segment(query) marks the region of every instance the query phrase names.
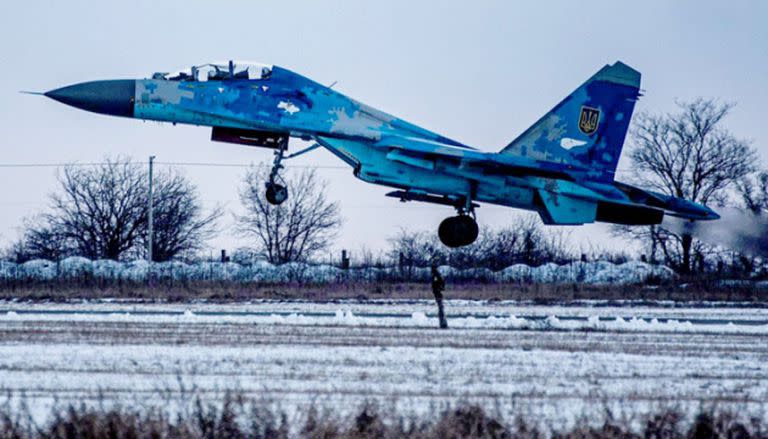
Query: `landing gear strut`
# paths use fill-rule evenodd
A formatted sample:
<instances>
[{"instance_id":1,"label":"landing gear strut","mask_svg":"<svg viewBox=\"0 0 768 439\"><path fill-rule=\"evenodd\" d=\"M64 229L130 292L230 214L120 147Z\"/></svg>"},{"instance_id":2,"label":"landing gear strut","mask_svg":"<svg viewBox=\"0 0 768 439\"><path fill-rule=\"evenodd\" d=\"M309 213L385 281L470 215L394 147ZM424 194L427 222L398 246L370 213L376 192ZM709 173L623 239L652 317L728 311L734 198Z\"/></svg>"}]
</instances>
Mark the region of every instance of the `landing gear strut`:
<instances>
[{"instance_id":1,"label":"landing gear strut","mask_svg":"<svg viewBox=\"0 0 768 439\"><path fill-rule=\"evenodd\" d=\"M475 205L472 203L471 198L467 197L465 204L461 207L457 207L458 215L447 218L442 221L438 229L438 235L442 243L448 247L455 248L472 244L477 239L479 232L479 228L475 219L474 210Z\"/></svg>"},{"instance_id":2,"label":"landing gear strut","mask_svg":"<svg viewBox=\"0 0 768 439\"><path fill-rule=\"evenodd\" d=\"M275 151L275 156L270 174L269 179L265 184L266 190L266 198L269 203L273 205L281 205L288 197L288 191L285 182L279 174L279 172L283 167L281 163L283 159L286 148L282 146Z\"/></svg>"}]
</instances>

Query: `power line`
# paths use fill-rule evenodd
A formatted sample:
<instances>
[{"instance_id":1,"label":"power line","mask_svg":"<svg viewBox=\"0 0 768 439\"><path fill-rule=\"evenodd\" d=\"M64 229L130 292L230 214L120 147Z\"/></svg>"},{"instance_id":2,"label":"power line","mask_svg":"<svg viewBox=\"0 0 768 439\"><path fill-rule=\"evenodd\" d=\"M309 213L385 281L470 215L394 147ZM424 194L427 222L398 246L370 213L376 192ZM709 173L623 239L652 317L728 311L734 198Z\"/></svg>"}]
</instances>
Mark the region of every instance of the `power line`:
<instances>
[{"instance_id":1,"label":"power line","mask_svg":"<svg viewBox=\"0 0 768 439\"><path fill-rule=\"evenodd\" d=\"M90 167L108 165L108 162L77 162L67 163L62 162L58 163L0 163L0 168L47 168L70 167ZM196 167L214 167L247 168L254 166L253 164L231 163L201 162L155 162L156 165ZM327 169L350 170L350 166L336 165L292 165L289 167L296 168ZM144 165L144 162L137 162L132 161L128 162L120 162L132 165Z\"/></svg>"},{"instance_id":2,"label":"power line","mask_svg":"<svg viewBox=\"0 0 768 439\"><path fill-rule=\"evenodd\" d=\"M155 162L158 164L172 166L183 166L220 167L229 167L250 168L253 164L216 163L194 162ZM341 169L348 170L352 167L341 165L290 165L287 167L298 168L327 169Z\"/></svg>"},{"instance_id":3,"label":"power line","mask_svg":"<svg viewBox=\"0 0 768 439\"><path fill-rule=\"evenodd\" d=\"M71 167L90 167L107 165L111 163L105 162L59 162L57 163L0 163L0 168L48 168ZM156 165L188 167L212 167L235 168L250 168L255 164L231 163L209 162L155 162ZM293 168L347 170L352 169L348 166L342 165L289 165ZM129 162L121 162L133 165L144 165L144 162L131 161ZM631 169L617 169L615 173L630 173Z\"/></svg>"},{"instance_id":4,"label":"power line","mask_svg":"<svg viewBox=\"0 0 768 439\"><path fill-rule=\"evenodd\" d=\"M90 163L10 163L12 164L4 163L0 163L0 168L35 168L56 167L73 166L80 167L93 166L97 166L107 164L105 163L100 163L92 162Z\"/></svg>"}]
</instances>

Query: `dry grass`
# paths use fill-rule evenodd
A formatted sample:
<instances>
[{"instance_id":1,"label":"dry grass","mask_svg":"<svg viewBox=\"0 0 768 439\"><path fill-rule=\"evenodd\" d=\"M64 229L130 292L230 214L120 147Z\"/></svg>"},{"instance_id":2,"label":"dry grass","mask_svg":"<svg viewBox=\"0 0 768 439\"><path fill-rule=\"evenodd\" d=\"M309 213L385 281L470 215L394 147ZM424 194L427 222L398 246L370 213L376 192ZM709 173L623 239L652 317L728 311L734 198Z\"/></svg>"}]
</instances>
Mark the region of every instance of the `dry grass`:
<instances>
[{"instance_id":1,"label":"dry grass","mask_svg":"<svg viewBox=\"0 0 768 439\"><path fill-rule=\"evenodd\" d=\"M198 400L188 412L172 416L157 407L140 410L120 408L107 409L73 405L62 411L54 411L52 418L42 426L36 425L27 415L10 413L7 407L0 411L0 439L109 439L168 438L191 439L299 438L316 439L410 438L415 439L446 438L502 438L531 439L549 437L568 439L615 439L619 438L672 439L763 439L768 437L761 419L742 421L727 413L702 413L692 421L684 421L681 415L674 411L666 411L647 417L639 432L621 423L606 420L600 427L589 427L586 422L565 431L542 431L519 417L513 420L491 415L478 406L465 406L441 412L432 419L386 415L375 406L365 405L354 416L343 418L312 408L295 420L269 409L243 403L240 398L226 398L221 406L205 405Z\"/></svg>"},{"instance_id":2,"label":"dry grass","mask_svg":"<svg viewBox=\"0 0 768 439\"><path fill-rule=\"evenodd\" d=\"M432 299L430 285L423 283L391 282L361 282L317 285L303 284L266 285L231 282L193 282L185 284L157 284L151 288L146 285L127 283L112 285L81 285L64 281L32 284L0 285L0 300L63 301L75 299L122 298L152 301L184 302L192 300L205 300L217 302L229 302L260 299L300 299L325 301L343 299ZM462 283L449 283L445 294L447 298L484 300L525 300L543 303L567 302L577 300L606 300L733 301L768 302L768 290L755 288L753 284L725 286L714 282L693 280L673 284L602 286L575 284Z\"/></svg>"}]
</instances>

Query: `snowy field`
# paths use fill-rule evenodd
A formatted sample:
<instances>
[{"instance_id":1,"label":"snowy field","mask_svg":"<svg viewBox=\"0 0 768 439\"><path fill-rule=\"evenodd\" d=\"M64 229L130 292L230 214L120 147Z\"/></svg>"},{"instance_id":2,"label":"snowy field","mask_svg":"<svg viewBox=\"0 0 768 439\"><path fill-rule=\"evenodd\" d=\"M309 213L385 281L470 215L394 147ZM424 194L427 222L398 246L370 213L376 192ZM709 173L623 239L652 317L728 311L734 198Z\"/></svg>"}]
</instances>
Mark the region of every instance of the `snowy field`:
<instances>
[{"instance_id":1,"label":"snowy field","mask_svg":"<svg viewBox=\"0 0 768 439\"><path fill-rule=\"evenodd\" d=\"M311 403L343 411L356 409L366 399L404 411L424 414L460 402L475 402L506 413L527 414L549 425L567 425L582 415L603 417L607 408L616 416L633 415L673 405L692 412L703 406L733 407L741 413L766 414L768 398L768 309L731 304L717 307L711 304L635 306L609 306L598 302L567 306L541 306L512 302L447 301L451 330L437 331L432 302L260 302L221 305L211 304L179 305L107 301L83 304L38 304L0 303L0 387L15 401L23 394L34 416L43 418L55 402L104 400L128 405L155 403L171 408L189 403L192 394L215 400L229 389L276 404L289 413L306 408Z\"/></svg>"}]
</instances>

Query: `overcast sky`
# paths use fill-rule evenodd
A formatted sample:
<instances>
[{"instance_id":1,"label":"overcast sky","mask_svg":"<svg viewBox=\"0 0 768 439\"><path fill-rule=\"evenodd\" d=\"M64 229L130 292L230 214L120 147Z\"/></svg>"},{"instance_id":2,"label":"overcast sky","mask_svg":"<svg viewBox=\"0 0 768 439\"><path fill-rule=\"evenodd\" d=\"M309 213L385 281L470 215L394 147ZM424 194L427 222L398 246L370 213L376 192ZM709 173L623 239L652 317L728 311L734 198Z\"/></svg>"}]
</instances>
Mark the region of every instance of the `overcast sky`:
<instances>
[{"instance_id":1,"label":"overcast sky","mask_svg":"<svg viewBox=\"0 0 768 439\"><path fill-rule=\"evenodd\" d=\"M147 77L153 73L221 59L245 59L284 66L326 84L338 81L335 89L377 108L486 151L499 150L604 64L621 60L642 72L645 93L636 110L671 111L675 101L707 96L738 103L725 124L739 136L753 141L764 162L768 157L768 126L765 108L768 101L768 1L646 1L642 2L504 1L217 1L41 1L5 2L0 11L0 53L2 69L0 84L0 165L23 163L91 162L118 155L144 160L151 154L166 162L256 163L271 160L271 151L209 142L209 128L163 125L91 114L43 98L19 94L18 90L46 90L86 80ZM339 160L326 151L318 151L287 165L322 166L318 173L329 181L329 197L340 202L345 224L336 248L383 248L400 227L435 230L450 208L399 202L383 196L389 189L358 182ZM55 186L55 168L0 168L0 244L16 238L23 218L46 207L48 194ZM239 211L237 192L244 168L184 167L183 171L198 187L207 206L218 204L233 212ZM605 234L606 226L594 225L573 229L574 241L604 247L619 247ZM502 225L516 216L515 210L485 205L477 212L481 225ZM212 247L232 249L243 243L233 236L231 213L221 223L220 237L211 242ZM620 170L628 170L628 160L621 160Z\"/></svg>"}]
</instances>

